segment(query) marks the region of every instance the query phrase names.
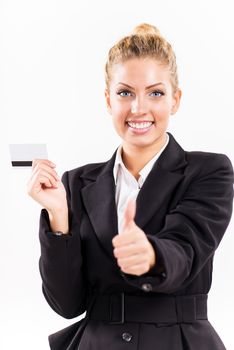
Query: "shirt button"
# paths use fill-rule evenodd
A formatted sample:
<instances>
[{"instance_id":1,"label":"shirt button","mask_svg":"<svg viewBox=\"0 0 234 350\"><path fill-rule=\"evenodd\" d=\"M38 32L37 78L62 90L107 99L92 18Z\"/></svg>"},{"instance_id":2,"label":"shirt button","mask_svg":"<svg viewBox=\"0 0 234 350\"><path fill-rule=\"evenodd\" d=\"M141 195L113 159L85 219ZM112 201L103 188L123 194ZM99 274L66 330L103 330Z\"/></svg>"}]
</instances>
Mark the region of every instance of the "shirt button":
<instances>
[{"instance_id":1,"label":"shirt button","mask_svg":"<svg viewBox=\"0 0 234 350\"><path fill-rule=\"evenodd\" d=\"M122 339L127 342L130 342L132 338L132 335L130 333L124 332L122 335Z\"/></svg>"},{"instance_id":2,"label":"shirt button","mask_svg":"<svg viewBox=\"0 0 234 350\"><path fill-rule=\"evenodd\" d=\"M162 272L161 275L163 278L166 278L167 276L165 272Z\"/></svg>"},{"instance_id":3,"label":"shirt button","mask_svg":"<svg viewBox=\"0 0 234 350\"><path fill-rule=\"evenodd\" d=\"M146 283L142 285L142 290L146 292L152 291L152 285L150 283Z\"/></svg>"}]
</instances>

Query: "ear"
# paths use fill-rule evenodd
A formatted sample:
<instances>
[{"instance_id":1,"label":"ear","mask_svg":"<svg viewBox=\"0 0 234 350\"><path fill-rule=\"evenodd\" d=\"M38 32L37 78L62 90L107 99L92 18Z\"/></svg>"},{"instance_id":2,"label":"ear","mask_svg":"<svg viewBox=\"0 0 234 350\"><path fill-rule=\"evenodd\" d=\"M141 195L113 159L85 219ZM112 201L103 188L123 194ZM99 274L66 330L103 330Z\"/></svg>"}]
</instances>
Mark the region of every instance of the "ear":
<instances>
[{"instance_id":1,"label":"ear","mask_svg":"<svg viewBox=\"0 0 234 350\"><path fill-rule=\"evenodd\" d=\"M109 114L111 114L111 110L110 97L110 93L108 89L109 88L105 88L105 96L107 109Z\"/></svg>"},{"instance_id":2,"label":"ear","mask_svg":"<svg viewBox=\"0 0 234 350\"><path fill-rule=\"evenodd\" d=\"M182 94L182 91L179 89L178 89L174 92L173 97L173 103L171 111L171 114L175 114L177 111L179 107Z\"/></svg>"}]
</instances>

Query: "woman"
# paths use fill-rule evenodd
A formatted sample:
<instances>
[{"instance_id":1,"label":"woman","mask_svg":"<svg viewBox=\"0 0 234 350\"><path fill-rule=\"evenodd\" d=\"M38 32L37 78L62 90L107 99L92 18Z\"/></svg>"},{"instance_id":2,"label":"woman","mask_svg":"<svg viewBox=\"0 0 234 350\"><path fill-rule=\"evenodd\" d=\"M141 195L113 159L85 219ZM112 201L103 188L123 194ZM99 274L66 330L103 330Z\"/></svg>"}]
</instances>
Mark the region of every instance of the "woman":
<instances>
[{"instance_id":1,"label":"woman","mask_svg":"<svg viewBox=\"0 0 234 350\"><path fill-rule=\"evenodd\" d=\"M52 350L104 350L109 348L113 350L132 349L140 350L205 349L220 350L226 348L207 319L207 294L211 286L212 264L214 253L226 229L231 217L233 193L233 171L230 161L225 155L205 152L185 152L171 134L166 132L170 115L177 112L182 92L178 86L177 68L175 55L170 45L152 25L143 24L136 27L133 34L124 38L111 48L106 66L106 87L105 94L108 110L112 117L115 128L123 142L108 162L90 164L65 172L61 182L57 175L54 164L47 160L34 160L32 175L28 183L28 194L43 206L40 219L40 232L41 254L39 265L43 284L43 293L48 303L57 313L66 318L73 318L87 311L84 319L48 337Z\"/></svg>"}]
</instances>

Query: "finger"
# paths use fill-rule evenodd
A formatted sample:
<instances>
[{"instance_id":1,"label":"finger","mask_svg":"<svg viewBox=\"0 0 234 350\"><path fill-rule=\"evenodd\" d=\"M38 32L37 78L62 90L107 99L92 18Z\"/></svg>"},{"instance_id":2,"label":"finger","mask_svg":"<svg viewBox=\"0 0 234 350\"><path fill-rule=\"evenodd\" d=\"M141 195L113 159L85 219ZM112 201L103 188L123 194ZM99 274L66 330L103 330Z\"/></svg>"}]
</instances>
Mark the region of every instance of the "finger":
<instances>
[{"instance_id":1,"label":"finger","mask_svg":"<svg viewBox=\"0 0 234 350\"><path fill-rule=\"evenodd\" d=\"M147 242L144 240L140 240L142 241L133 242L133 243L120 246L114 248L114 253L115 257L120 258L128 257L128 256L136 254L147 254L149 250Z\"/></svg>"},{"instance_id":2,"label":"finger","mask_svg":"<svg viewBox=\"0 0 234 350\"><path fill-rule=\"evenodd\" d=\"M47 159L33 159L32 164L32 170L34 169L36 165L41 163L41 164L43 163L48 165L52 167L53 168L57 167L56 166L53 162Z\"/></svg>"},{"instance_id":3,"label":"finger","mask_svg":"<svg viewBox=\"0 0 234 350\"><path fill-rule=\"evenodd\" d=\"M48 178L48 177L40 175L39 180L39 184L44 186L48 188L55 187L56 185L51 182Z\"/></svg>"},{"instance_id":4,"label":"finger","mask_svg":"<svg viewBox=\"0 0 234 350\"><path fill-rule=\"evenodd\" d=\"M47 164L52 167L56 167L56 164L51 161L47 159L33 159L32 164L32 166L34 166L38 164L39 163L43 163Z\"/></svg>"},{"instance_id":5,"label":"finger","mask_svg":"<svg viewBox=\"0 0 234 350\"><path fill-rule=\"evenodd\" d=\"M42 176L36 181L35 182L33 178L32 181L33 182L29 182L27 187L28 193L31 196L40 192L43 190L43 185L46 188L52 188L53 186L53 185L47 177L43 176Z\"/></svg>"},{"instance_id":6,"label":"finger","mask_svg":"<svg viewBox=\"0 0 234 350\"><path fill-rule=\"evenodd\" d=\"M57 180L50 174L46 171L39 169L41 170L36 173L35 172L34 179L35 185L40 183L41 184L45 184L49 183L53 186L57 187L58 185L58 180ZM46 178L46 182L44 181Z\"/></svg>"},{"instance_id":7,"label":"finger","mask_svg":"<svg viewBox=\"0 0 234 350\"><path fill-rule=\"evenodd\" d=\"M124 234L122 233L118 234L112 239L112 243L115 248L125 246L132 243L141 243L142 240L145 240L145 235L143 231L134 223L134 227L129 229L125 230Z\"/></svg>"},{"instance_id":8,"label":"finger","mask_svg":"<svg viewBox=\"0 0 234 350\"><path fill-rule=\"evenodd\" d=\"M122 233L117 235L112 239L112 243L115 248L125 246L132 243L135 243L136 239L136 233L134 231L130 231L126 234L122 234Z\"/></svg>"},{"instance_id":9,"label":"finger","mask_svg":"<svg viewBox=\"0 0 234 350\"><path fill-rule=\"evenodd\" d=\"M144 255L138 254L137 255L133 255L126 258L117 259L118 265L123 268L128 268L134 265L138 265L143 264L146 262L146 257Z\"/></svg>"},{"instance_id":10,"label":"finger","mask_svg":"<svg viewBox=\"0 0 234 350\"><path fill-rule=\"evenodd\" d=\"M36 165L33 171L33 175L35 173L37 173L43 170L52 176L53 176L56 181L60 180L60 179L57 173L54 169L47 165L43 163L40 163Z\"/></svg>"},{"instance_id":11,"label":"finger","mask_svg":"<svg viewBox=\"0 0 234 350\"><path fill-rule=\"evenodd\" d=\"M132 199L130 199L127 204L125 210L124 214L123 227L123 231L130 225L133 223L134 223L134 219L136 212L136 200Z\"/></svg>"},{"instance_id":12,"label":"finger","mask_svg":"<svg viewBox=\"0 0 234 350\"><path fill-rule=\"evenodd\" d=\"M141 263L143 264L138 264L130 266L131 267L121 268L121 270L125 273L139 276L149 271L149 264L145 263Z\"/></svg>"}]
</instances>

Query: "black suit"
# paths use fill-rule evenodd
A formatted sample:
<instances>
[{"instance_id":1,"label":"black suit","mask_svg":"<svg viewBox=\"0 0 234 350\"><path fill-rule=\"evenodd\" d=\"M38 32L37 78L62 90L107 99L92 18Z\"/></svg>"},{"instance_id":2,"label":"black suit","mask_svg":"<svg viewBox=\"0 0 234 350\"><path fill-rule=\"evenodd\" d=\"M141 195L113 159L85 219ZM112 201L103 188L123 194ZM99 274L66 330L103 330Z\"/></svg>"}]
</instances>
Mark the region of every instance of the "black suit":
<instances>
[{"instance_id":1,"label":"black suit","mask_svg":"<svg viewBox=\"0 0 234 350\"><path fill-rule=\"evenodd\" d=\"M203 295L208 293L211 285L213 256L231 218L233 194L233 171L231 163L225 155L205 152L185 152L170 134L170 142L153 167L137 197L137 209L135 221L138 226L143 229L156 251L157 265L147 273L141 276L128 275L120 271L113 253L112 239L117 233L117 214L115 202L115 185L113 175L115 153L108 162L86 165L64 173L62 179L66 189L69 208L69 218L70 234L56 237L50 231L47 211L43 208L40 220L40 237L41 247L40 270L43 282L43 292L49 304L57 313L66 318L73 318L87 311L91 294L108 294L122 292L133 295L176 296ZM52 350L72 349L87 350L105 350L111 346L112 350L130 349L139 350L178 350L182 349L193 350L216 350L225 348L218 336L207 320L199 320L195 322L159 323L152 324L135 322L115 325L84 319L49 337ZM132 339L128 342L124 342L120 335L125 331L130 332Z\"/></svg>"}]
</instances>

